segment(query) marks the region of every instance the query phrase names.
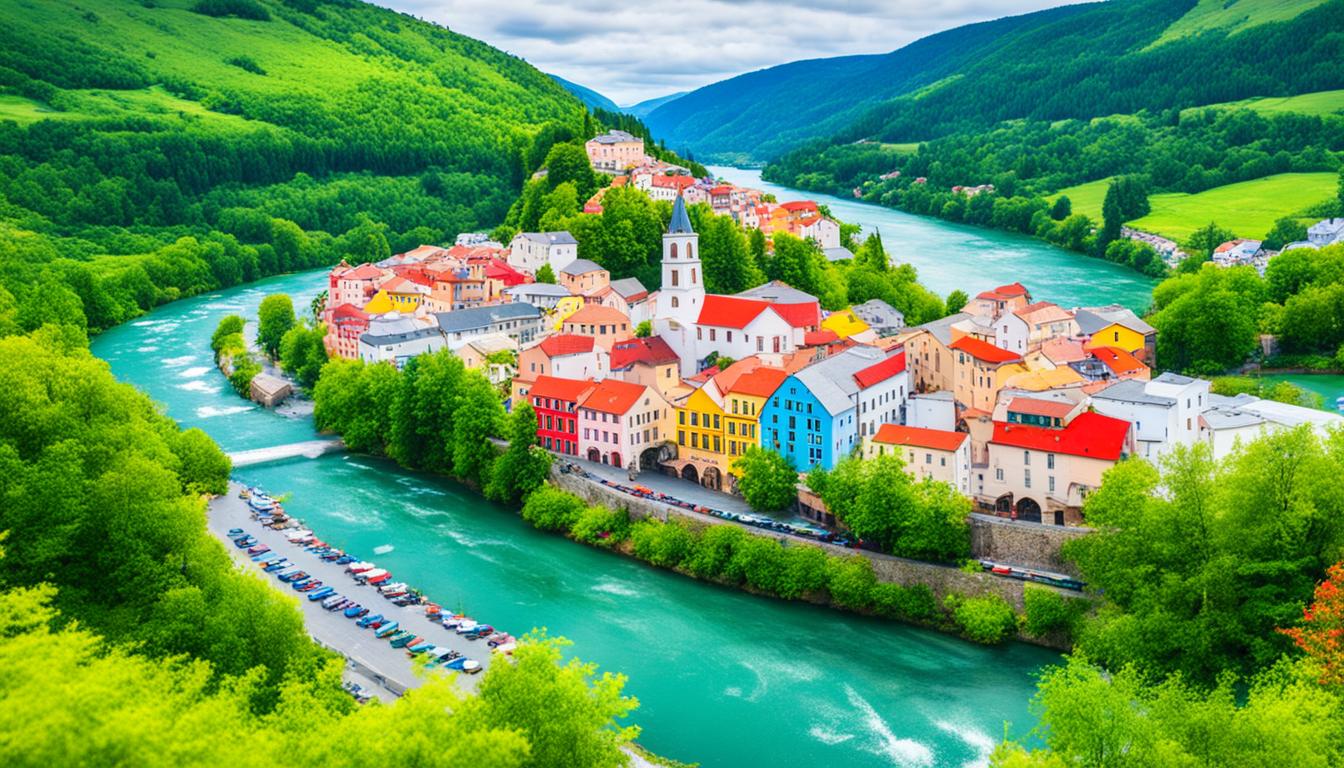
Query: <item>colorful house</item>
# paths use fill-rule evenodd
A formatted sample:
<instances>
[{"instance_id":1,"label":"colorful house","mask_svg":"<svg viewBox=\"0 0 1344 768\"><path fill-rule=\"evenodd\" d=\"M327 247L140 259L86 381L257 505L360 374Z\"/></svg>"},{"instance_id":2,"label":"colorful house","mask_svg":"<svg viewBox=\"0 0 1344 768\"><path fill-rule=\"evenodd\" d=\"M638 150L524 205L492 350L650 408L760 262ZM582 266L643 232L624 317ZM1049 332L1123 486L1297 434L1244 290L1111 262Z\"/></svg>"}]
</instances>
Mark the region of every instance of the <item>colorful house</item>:
<instances>
[{"instance_id":1,"label":"colorful house","mask_svg":"<svg viewBox=\"0 0 1344 768\"><path fill-rule=\"evenodd\" d=\"M852 338L857 342L864 343L869 343L876 338L876 333L871 330L868 324L863 320L851 309L846 309L831 313L821 321L821 329L834 332L839 339L844 340Z\"/></svg>"},{"instance_id":2,"label":"colorful house","mask_svg":"<svg viewBox=\"0 0 1344 768\"><path fill-rule=\"evenodd\" d=\"M1020 355L1000 348L976 338L963 337L949 344L949 349L953 352L955 371L953 391L956 401L965 407L985 411L993 410L998 392L1008 375L1024 372L1025 368L1019 365L1009 368L1010 365L1021 361Z\"/></svg>"},{"instance_id":3,"label":"colorful house","mask_svg":"<svg viewBox=\"0 0 1344 768\"><path fill-rule=\"evenodd\" d=\"M627 316L617 310L598 304L587 304L581 309L566 318L562 324L562 333L589 336L595 339L596 344L609 352L615 343L632 337L633 329Z\"/></svg>"},{"instance_id":4,"label":"colorful house","mask_svg":"<svg viewBox=\"0 0 1344 768\"><path fill-rule=\"evenodd\" d=\"M1088 339L1088 346L1101 346L1116 347L1132 354L1146 364L1152 366L1155 359L1156 329L1141 319L1131 310L1115 305L1079 309L1075 313L1080 333Z\"/></svg>"},{"instance_id":5,"label":"colorful house","mask_svg":"<svg viewBox=\"0 0 1344 768\"><path fill-rule=\"evenodd\" d=\"M760 417L767 401L789 376L788 372L783 369L761 366L737 377L727 389L724 408L725 426L724 434L727 456L730 466L750 447L760 444ZM730 475L737 474L733 470Z\"/></svg>"},{"instance_id":6,"label":"colorful house","mask_svg":"<svg viewBox=\"0 0 1344 768\"><path fill-rule=\"evenodd\" d=\"M644 337L618 341L613 345L610 355L610 368L612 375L625 381L655 388L666 398L671 399L674 391L680 389L681 381L678 371L680 362L676 354L664 340L658 337Z\"/></svg>"},{"instance_id":7,"label":"colorful house","mask_svg":"<svg viewBox=\"0 0 1344 768\"><path fill-rule=\"evenodd\" d=\"M370 316L356 305L346 303L335 307L327 313L327 331L324 340L328 356L351 360L359 359L358 343L360 338L369 328Z\"/></svg>"},{"instance_id":8,"label":"colorful house","mask_svg":"<svg viewBox=\"0 0 1344 768\"><path fill-rule=\"evenodd\" d=\"M876 433L864 438L864 457L869 458L886 455L896 456L903 461L906 472L917 480L929 479L948 484L964 495L970 495L971 455L969 435L964 432L938 430L892 424L881 425Z\"/></svg>"},{"instance_id":9,"label":"colorful house","mask_svg":"<svg viewBox=\"0 0 1344 768\"><path fill-rule=\"evenodd\" d=\"M637 467L650 451L648 458L656 462L657 451L669 437L674 418L672 406L655 389L614 379L605 379L579 402L579 454L589 460L619 467Z\"/></svg>"},{"instance_id":10,"label":"colorful house","mask_svg":"<svg viewBox=\"0 0 1344 768\"><path fill-rule=\"evenodd\" d=\"M676 438L679 475L684 479L700 483L706 487L718 490L723 489L729 468L725 453L723 396L713 378L681 400L674 404L677 419Z\"/></svg>"},{"instance_id":11,"label":"colorful house","mask_svg":"<svg viewBox=\"0 0 1344 768\"><path fill-rule=\"evenodd\" d=\"M518 359L518 371L512 385L511 398L516 401L527 396L533 383L543 376L579 380L605 378L609 370L609 358L607 352L596 345L593 337L555 333L521 350Z\"/></svg>"},{"instance_id":12,"label":"colorful house","mask_svg":"<svg viewBox=\"0 0 1344 768\"><path fill-rule=\"evenodd\" d=\"M573 456L579 455L578 405L597 385L594 381L543 376L539 376L532 385L528 396L537 415L538 427L538 438L541 446L561 454Z\"/></svg>"}]
</instances>

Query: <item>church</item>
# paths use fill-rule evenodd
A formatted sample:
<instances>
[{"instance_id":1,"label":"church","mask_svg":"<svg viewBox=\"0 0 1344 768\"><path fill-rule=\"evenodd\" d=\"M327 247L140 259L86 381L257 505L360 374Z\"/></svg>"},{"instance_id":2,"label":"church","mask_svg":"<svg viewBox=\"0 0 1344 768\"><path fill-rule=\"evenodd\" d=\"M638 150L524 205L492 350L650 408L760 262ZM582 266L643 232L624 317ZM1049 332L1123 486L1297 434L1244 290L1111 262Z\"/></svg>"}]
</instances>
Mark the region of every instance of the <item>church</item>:
<instances>
[{"instance_id":1,"label":"church","mask_svg":"<svg viewBox=\"0 0 1344 768\"><path fill-rule=\"evenodd\" d=\"M684 200L678 195L667 231L663 237L662 282L652 323L653 333L666 341L680 358L680 374L684 379L704 369L710 355L723 355L735 360L755 355L770 363L804 346L805 334L819 330L821 319L820 307L816 298L781 283L771 283L734 295L705 294L698 236L693 230Z\"/></svg>"}]
</instances>

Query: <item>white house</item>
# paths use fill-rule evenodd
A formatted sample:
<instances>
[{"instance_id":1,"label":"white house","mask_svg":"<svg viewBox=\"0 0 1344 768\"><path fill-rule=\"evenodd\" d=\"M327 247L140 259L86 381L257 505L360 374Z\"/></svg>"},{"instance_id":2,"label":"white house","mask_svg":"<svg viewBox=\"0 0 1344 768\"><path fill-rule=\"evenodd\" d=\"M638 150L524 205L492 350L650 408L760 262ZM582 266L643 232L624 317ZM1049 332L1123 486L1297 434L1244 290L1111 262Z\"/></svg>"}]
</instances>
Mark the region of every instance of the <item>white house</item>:
<instances>
[{"instance_id":1,"label":"white house","mask_svg":"<svg viewBox=\"0 0 1344 768\"><path fill-rule=\"evenodd\" d=\"M553 232L520 232L511 240L507 263L514 268L534 274L545 264L549 264L557 276L562 269L577 258L577 241L568 231L555 231Z\"/></svg>"},{"instance_id":2,"label":"white house","mask_svg":"<svg viewBox=\"0 0 1344 768\"><path fill-rule=\"evenodd\" d=\"M1131 422L1133 426L1136 455L1156 463L1174 444L1192 445L1201 439L1201 415L1210 407L1210 382L1167 372L1147 382L1135 379L1121 380L1092 395L1092 408L1101 414Z\"/></svg>"},{"instance_id":3,"label":"white house","mask_svg":"<svg viewBox=\"0 0 1344 768\"><path fill-rule=\"evenodd\" d=\"M901 424L905 421L906 401L910 391L905 352L902 348L879 362L852 374L858 386L858 405L859 437L873 436L883 424Z\"/></svg>"},{"instance_id":4,"label":"white house","mask_svg":"<svg viewBox=\"0 0 1344 768\"><path fill-rule=\"evenodd\" d=\"M358 338L358 357L366 363L391 362L398 368L402 367L409 358L421 354L435 352L447 346L445 338L433 320L400 316L393 318L376 318L370 321L369 329Z\"/></svg>"},{"instance_id":5,"label":"white house","mask_svg":"<svg viewBox=\"0 0 1344 768\"><path fill-rule=\"evenodd\" d=\"M1223 459L1240 444L1244 444L1272 431L1309 424L1322 436L1329 430L1344 425L1344 416L1322 410L1260 399L1246 394L1231 397L1210 395L1211 407L1201 415L1201 439L1210 445L1215 459Z\"/></svg>"},{"instance_id":6,"label":"white house","mask_svg":"<svg viewBox=\"0 0 1344 768\"><path fill-rule=\"evenodd\" d=\"M875 434L865 437L862 450L866 459L886 455L898 456L903 462L906 472L921 481L926 478L950 484L963 495L971 495L971 443L967 432L927 429L884 423Z\"/></svg>"},{"instance_id":7,"label":"white house","mask_svg":"<svg viewBox=\"0 0 1344 768\"><path fill-rule=\"evenodd\" d=\"M812 239L822 250L840 247L840 227L835 221L824 217L820 217L799 227L799 236L804 239Z\"/></svg>"},{"instance_id":8,"label":"white house","mask_svg":"<svg viewBox=\"0 0 1344 768\"><path fill-rule=\"evenodd\" d=\"M1344 242L1344 218L1330 218L1319 222L1311 226L1308 230L1308 242L1318 247L1323 247L1337 243Z\"/></svg>"},{"instance_id":9,"label":"white house","mask_svg":"<svg viewBox=\"0 0 1344 768\"><path fill-rule=\"evenodd\" d=\"M454 346L491 334L503 334L513 339L520 345L528 344L541 335L544 326L542 313L537 307L522 303L508 303L461 309L444 313L435 313L439 328L447 341Z\"/></svg>"},{"instance_id":10,"label":"white house","mask_svg":"<svg viewBox=\"0 0 1344 768\"><path fill-rule=\"evenodd\" d=\"M908 397L905 425L933 430L948 431L954 430L956 425L956 408L954 394L949 390L940 390L935 392L912 394Z\"/></svg>"},{"instance_id":11,"label":"white house","mask_svg":"<svg viewBox=\"0 0 1344 768\"><path fill-rule=\"evenodd\" d=\"M554 309L562 298L572 295L568 288L556 284L540 283L525 283L505 289L504 293L514 302L530 304L544 310Z\"/></svg>"}]
</instances>

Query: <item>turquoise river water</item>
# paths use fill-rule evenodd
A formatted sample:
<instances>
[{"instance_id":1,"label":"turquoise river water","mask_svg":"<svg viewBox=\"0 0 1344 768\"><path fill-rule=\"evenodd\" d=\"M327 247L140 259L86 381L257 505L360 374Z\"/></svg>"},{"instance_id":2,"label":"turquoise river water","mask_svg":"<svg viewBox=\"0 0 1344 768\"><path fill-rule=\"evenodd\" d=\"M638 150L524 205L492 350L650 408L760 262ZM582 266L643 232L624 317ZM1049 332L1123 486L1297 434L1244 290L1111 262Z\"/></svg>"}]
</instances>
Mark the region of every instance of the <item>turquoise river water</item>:
<instances>
[{"instance_id":1,"label":"turquoise river water","mask_svg":"<svg viewBox=\"0 0 1344 768\"><path fill-rule=\"evenodd\" d=\"M644 728L640 742L660 754L705 765L978 766L1006 731L1020 737L1035 724L1028 708L1036 673L1058 655L1028 645L985 648L938 633L755 596L700 583L531 529L516 515L451 482L401 470L385 460L339 455L240 469L237 478L292 497L287 508L329 540L382 564L423 589L435 600L516 633L539 627L574 640L573 654L630 677L626 690L641 701L633 720ZM288 292L302 308L325 284L324 274L308 271L176 302L97 337L91 346L119 378L143 389L185 427L200 427L228 451L284 444L314 437L313 423L260 410L235 396L211 363L208 339L220 317L235 312L253 317L263 295ZM956 226L842 199L820 196L838 217L879 231L897 258L915 264L923 281L942 295L959 286L969 292L1020 279L1039 297L1068 305L1118 302L1142 309L1152 284L1131 272L1024 238ZM817 197L761 183L752 172L716 168L730 178L792 198Z\"/></svg>"}]
</instances>

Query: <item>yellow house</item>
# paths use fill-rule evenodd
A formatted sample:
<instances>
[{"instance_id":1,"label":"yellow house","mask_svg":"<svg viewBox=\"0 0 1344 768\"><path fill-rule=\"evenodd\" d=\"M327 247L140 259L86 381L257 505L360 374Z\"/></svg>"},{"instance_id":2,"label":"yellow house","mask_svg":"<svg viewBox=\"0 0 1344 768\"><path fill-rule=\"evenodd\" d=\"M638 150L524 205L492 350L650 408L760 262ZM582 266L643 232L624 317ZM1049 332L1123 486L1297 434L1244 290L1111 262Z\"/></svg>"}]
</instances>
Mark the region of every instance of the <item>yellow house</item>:
<instances>
[{"instance_id":1,"label":"yellow house","mask_svg":"<svg viewBox=\"0 0 1344 768\"><path fill-rule=\"evenodd\" d=\"M1089 346L1101 346L1118 347L1132 354L1144 349L1145 335L1118 323L1111 323L1091 335Z\"/></svg>"},{"instance_id":2,"label":"yellow house","mask_svg":"<svg viewBox=\"0 0 1344 768\"><path fill-rule=\"evenodd\" d=\"M750 447L760 444L759 424L760 414L768 400L788 376L788 372L783 369L761 367L738 377L728 389L725 399L725 406L727 454L730 466ZM735 478L735 469L730 475Z\"/></svg>"},{"instance_id":3,"label":"yellow house","mask_svg":"<svg viewBox=\"0 0 1344 768\"><path fill-rule=\"evenodd\" d=\"M423 299L429 296L431 292L429 288L401 277L394 277L383 285L380 293L385 294L392 306L394 311L406 313L413 312L419 307Z\"/></svg>"},{"instance_id":4,"label":"yellow house","mask_svg":"<svg viewBox=\"0 0 1344 768\"><path fill-rule=\"evenodd\" d=\"M1088 346L1103 346L1120 348L1132 354L1141 361L1152 366L1155 352L1156 330L1132 311L1118 306L1077 309L1075 317L1081 333L1089 338Z\"/></svg>"},{"instance_id":5,"label":"yellow house","mask_svg":"<svg viewBox=\"0 0 1344 768\"><path fill-rule=\"evenodd\" d=\"M724 477L728 469L725 453L724 433L725 421L721 395L712 379L675 405L679 471L680 477L698 482L707 487L720 490L724 488Z\"/></svg>"},{"instance_id":6,"label":"yellow house","mask_svg":"<svg viewBox=\"0 0 1344 768\"><path fill-rule=\"evenodd\" d=\"M832 331L842 340L865 333L870 330L869 325L855 314L850 308L829 314L820 324L823 329Z\"/></svg>"},{"instance_id":7,"label":"yellow house","mask_svg":"<svg viewBox=\"0 0 1344 768\"><path fill-rule=\"evenodd\" d=\"M557 331L561 330L563 324L569 317L577 312L584 307L585 301L583 297L579 296L567 296L560 298L552 312L553 328Z\"/></svg>"},{"instance_id":8,"label":"yellow house","mask_svg":"<svg viewBox=\"0 0 1344 768\"><path fill-rule=\"evenodd\" d=\"M385 291L379 290L362 309L367 315L378 315L387 313L397 311L391 299Z\"/></svg>"}]
</instances>

